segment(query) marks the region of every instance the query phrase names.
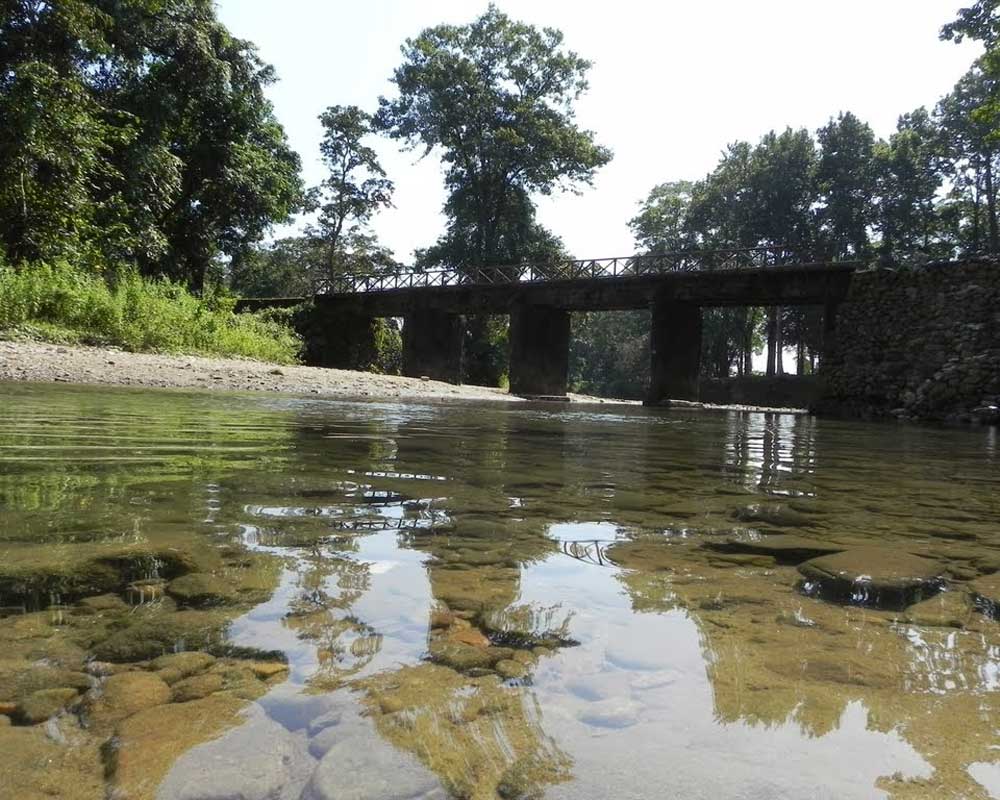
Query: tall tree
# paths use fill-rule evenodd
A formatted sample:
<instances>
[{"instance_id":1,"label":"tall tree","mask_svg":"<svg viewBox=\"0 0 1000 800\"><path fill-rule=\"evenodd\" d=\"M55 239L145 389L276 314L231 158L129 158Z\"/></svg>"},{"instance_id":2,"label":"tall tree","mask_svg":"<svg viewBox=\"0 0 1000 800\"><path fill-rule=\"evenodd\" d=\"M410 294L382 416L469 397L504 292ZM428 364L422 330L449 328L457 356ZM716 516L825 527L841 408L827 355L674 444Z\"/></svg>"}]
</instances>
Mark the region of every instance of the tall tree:
<instances>
[{"instance_id":1,"label":"tall tree","mask_svg":"<svg viewBox=\"0 0 1000 800\"><path fill-rule=\"evenodd\" d=\"M380 209L390 206L394 186L387 177L374 150L362 141L372 132L370 115L355 106L331 106L319 117L325 131L320 150L329 175L316 190L319 213L317 224L309 231L325 253L326 277L332 281L345 272L370 274L385 269L393 269L398 266L385 248L380 247L368 228L369 219Z\"/></svg>"},{"instance_id":2,"label":"tall tree","mask_svg":"<svg viewBox=\"0 0 1000 800\"><path fill-rule=\"evenodd\" d=\"M871 127L847 111L818 130L819 158L816 170L816 180L818 192L818 217L823 246L835 257L862 259L871 254L869 229L873 216L873 206L876 189L876 180L874 160L875 137Z\"/></svg>"},{"instance_id":3,"label":"tall tree","mask_svg":"<svg viewBox=\"0 0 1000 800\"><path fill-rule=\"evenodd\" d=\"M590 62L563 47L563 33L551 28L542 29L512 20L492 5L482 16L464 26L442 25L427 29L402 47L403 61L391 78L399 93L394 99L381 98L375 124L393 138L427 153L439 151L445 165L447 232L421 258L422 266L441 264L464 269L482 269L552 256L562 250L559 241L537 224L532 196L590 183L596 170L610 160L612 153L595 142L593 133L578 128L574 116L574 103L586 88ZM474 338L487 337L487 324L481 323Z\"/></svg>"}]
</instances>

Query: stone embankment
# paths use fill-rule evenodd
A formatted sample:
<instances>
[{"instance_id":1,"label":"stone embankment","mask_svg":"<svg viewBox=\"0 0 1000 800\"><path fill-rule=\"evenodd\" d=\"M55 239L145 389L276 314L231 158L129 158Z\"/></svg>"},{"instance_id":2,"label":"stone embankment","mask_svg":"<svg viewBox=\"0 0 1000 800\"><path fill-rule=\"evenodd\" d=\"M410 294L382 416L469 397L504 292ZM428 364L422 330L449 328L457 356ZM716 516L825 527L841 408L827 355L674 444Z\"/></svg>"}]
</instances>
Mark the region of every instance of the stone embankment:
<instances>
[{"instance_id":1,"label":"stone embankment","mask_svg":"<svg viewBox=\"0 0 1000 800\"><path fill-rule=\"evenodd\" d=\"M895 417L900 419L1000 423L1000 260L981 259L896 269L881 268L855 273L847 300L839 306L833 342L823 368L825 396L815 409L821 413L867 417Z\"/></svg>"}]
</instances>

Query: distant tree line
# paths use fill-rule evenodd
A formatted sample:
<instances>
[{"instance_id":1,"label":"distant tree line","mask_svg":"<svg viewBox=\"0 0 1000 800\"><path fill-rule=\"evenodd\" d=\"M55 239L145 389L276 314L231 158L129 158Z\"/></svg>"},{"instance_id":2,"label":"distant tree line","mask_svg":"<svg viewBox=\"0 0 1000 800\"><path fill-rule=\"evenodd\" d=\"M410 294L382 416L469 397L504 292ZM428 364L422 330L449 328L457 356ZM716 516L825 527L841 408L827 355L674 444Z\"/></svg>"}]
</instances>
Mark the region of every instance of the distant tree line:
<instances>
[{"instance_id":1,"label":"distant tree line","mask_svg":"<svg viewBox=\"0 0 1000 800\"><path fill-rule=\"evenodd\" d=\"M666 182L653 188L630 223L641 251L652 254L682 250L787 245L823 259L858 260L864 262L916 262L1000 252L998 197L1000 186L1000 57L996 0L985 0L960 12L958 20L942 29L943 39L977 38L985 43L988 51L932 110L920 108L901 116L889 139L878 139L869 125L850 112L839 114L813 134L804 129L770 132L755 143L740 141L727 146L717 166L702 180ZM702 371L711 378L751 374L753 354L766 342L768 375L782 374L782 351L794 347L798 373L811 372L822 347L822 310L809 308L712 309L705 312ZM591 374L595 360L613 365L637 362L635 352L648 352L648 333L643 314L633 314L634 323L596 314L577 327L587 340L578 344L574 375L580 387L599 392L621 384L623 376L611 365L604 385ZM594 355L595 343L604 340L613 352ZM635 395L642 376L628 388Z\"/></svg>"}]
</instances>

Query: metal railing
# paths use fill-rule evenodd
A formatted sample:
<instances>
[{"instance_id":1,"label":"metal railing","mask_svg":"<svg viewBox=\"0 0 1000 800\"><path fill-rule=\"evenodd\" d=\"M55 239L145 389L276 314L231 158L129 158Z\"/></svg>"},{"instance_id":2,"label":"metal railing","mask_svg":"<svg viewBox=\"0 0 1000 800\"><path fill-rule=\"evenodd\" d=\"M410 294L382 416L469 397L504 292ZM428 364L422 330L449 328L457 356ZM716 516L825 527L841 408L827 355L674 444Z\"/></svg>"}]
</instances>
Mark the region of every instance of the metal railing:
<instances>
[{"instance_id":1,"label":"metal railing","mask_svg":"<svg viewBox=\"0 0 1000 800\"><path fill-rule=\"evenodd\" d=\"M594 280L650 276L678 272L755 269L781 265L818 263L831 260L817 257L814 251L780 245L754 248L713 250L693 250L621 257L559 261L542 264L523 264L507 266L468 268L438 268L426 270L409 269L378 275L346 274L335 279L323 281L317 288L317 294L355 294L421 288L460 286L483 286L577 280Z\"/></svg>"}]
</instances>

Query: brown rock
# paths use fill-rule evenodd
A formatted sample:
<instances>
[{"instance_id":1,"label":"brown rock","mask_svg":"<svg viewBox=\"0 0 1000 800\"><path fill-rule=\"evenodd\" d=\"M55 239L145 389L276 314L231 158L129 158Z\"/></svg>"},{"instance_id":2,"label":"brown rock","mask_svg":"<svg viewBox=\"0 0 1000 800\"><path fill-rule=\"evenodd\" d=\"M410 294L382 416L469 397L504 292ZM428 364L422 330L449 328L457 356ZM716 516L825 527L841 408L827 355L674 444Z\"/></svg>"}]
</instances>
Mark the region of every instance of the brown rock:
<instances>
[{"instance_id":1,"label":"brown rock","mask_svg":"<svg viewBox=\"0 0 1000 800\"><path fill-rule=\"evenodd\" d=\"M79 697L77 690L73 688L56 688L37 691L24 698L17 706L16 716L21 722L32 725L44 722L58 714Z\"/></svg>"},{"instance_id":2,"label":"brown rock","mask_svg":"<svg viewBox=\"0 0 1000 800\"><path fill-rule=\"evenodd\" d=\"M882 608L902 608L935 595L942 586L943 565L935 561L891 548L861 547L807 561L798 568L808 581L804 588L826 599Z\"/></svg>"},{"instance_id":3,"label":"brown rock","mask_svg":"<svg viewBox=\"0 0 1000 800\"><path fill-rule=\"evenodd\" d=\"M172 698L174 703L181 703L201 699L222 690L224 685L223 679L221 675L210 673L195 676L181 680L172 686Z\"/></svg>"},{"instance_id":4,"label":"brown rock","mask_svg":"<svg viewBox=\"0 0 1000 800\"><path fill-rule=\"evenodd\" d=\"M110 676L104 684L102 694L90 704L90 715L96 723L104 724L126 718L144 709L168 703L171 698L171 689L159 676L146 672L129 672Z\"/></svg>"}]
</instances>

